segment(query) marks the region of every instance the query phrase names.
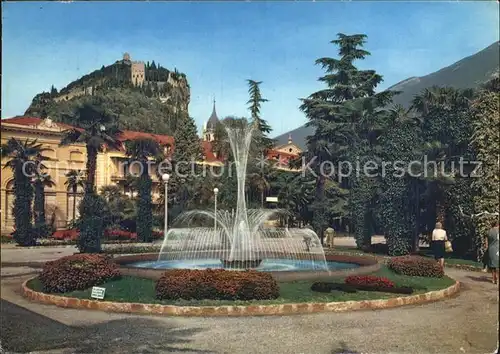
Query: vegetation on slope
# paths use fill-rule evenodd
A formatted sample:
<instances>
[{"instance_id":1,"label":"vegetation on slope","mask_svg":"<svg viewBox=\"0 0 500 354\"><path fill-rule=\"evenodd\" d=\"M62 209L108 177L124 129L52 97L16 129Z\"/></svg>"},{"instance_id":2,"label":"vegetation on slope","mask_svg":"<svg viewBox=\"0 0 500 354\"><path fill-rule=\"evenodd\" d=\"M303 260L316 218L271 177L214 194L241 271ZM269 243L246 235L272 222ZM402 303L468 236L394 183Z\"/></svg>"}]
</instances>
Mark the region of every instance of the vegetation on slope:
<instances>
[{"instance_id":1,"label":"vegetation on slope","mask_svg":"<svg viewBox=\"0 0 500 354\"><path fill-rule=\"evenodd\" d=\"M49 116L56 121L70 123L65 117L75 110L75 108L96 97L102 98L103 108L119 117L120 128L162 134L173 134L170 128L172 124L171 120L180 111L187 111L190 98L190 90L185 74L169 70L153 63L145 63L145 83L141 86L134 85L131 78L131 66L122 61L118 61L114 64L103 67L72 82L59 91L53 85L49 92L43 92L35 96L25 115L45 117Z\"/></svg>"}]
</instances>

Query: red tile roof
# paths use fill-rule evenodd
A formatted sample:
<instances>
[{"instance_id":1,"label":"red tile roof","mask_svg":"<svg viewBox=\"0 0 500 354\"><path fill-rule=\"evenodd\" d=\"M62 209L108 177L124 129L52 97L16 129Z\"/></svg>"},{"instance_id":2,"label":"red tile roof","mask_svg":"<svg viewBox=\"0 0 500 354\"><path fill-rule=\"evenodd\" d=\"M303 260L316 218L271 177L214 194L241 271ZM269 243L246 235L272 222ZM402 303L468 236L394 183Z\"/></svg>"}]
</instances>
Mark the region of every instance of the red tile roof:
<instances>
[{"instance_id":1,"label":"red tile roof","mask_svg":"<svg viewBox=\"0 0 500 354\"><path fill-rule=\"evenodd\" d=\"M123 142L127 140L132 140L140 138L151 138L157 141L161 145L170 145L172 149L171 152L175 148L174 139L172 136L148 133L128 130L124 130L118 138ZM41 123L44 119L33 117L16 116L16 117L1 120L2 123L8 123L27 126L35 126ZM209 162L222 161L217 159L213 153L211 143L207 141L201 141L202 147L205 158L205 161ZM73 129L73 126L56 122L57 125L66 129Z\"/></svg>"},{"instance_id":2,"label":"red tile roof","mask_svg":"<svg viewBox=\"0 0 500 354\"><path fill-rule=\"evenodd\" d=\"M119 139L122 141L139 139L140 138L148 138L152 139L156 141L161 145L167 145L167 144L173 147L174 143L174 139L172 136L155 134L135 131L123 130L119 137Z\"/></svg>"},{"instance_id":3,"label":"red tile roof","mask_svg":"<svg viewBox=\"0 0 500 354\"><path fill-rule=\"evenodd\" d=\"M6 123L20 125L31 126L35 126L39 124L43 121L43 119L35 117L17 116L12 118L2 119L0 121L2 123ZM72 126L67 124L56 122L55 122L59 127L67 129L71 129L74 127Z\"/></svg>"},{"instance_id":4,"label":"red tile roof","mask_svg":"<svg viewBox=\"0 0 500 354\"><path fill-rule=\"evenodd\" d=\"M222 160L217 159L213 152L213 148L211 142L207 141L201 141L202 147L206 162L214 162L218 161L222 162Z\"/></svg>"},{"instance_id":5,"label":"red tile roof","mask_svg":"<svg viewBox=\"0 0 500 354\"><path fill-rule=\"evenodd\" d=\"M172 149L175 148L174 139L172 136L148 133L128 130L124 130L119 138L121 141L132 140L140 138L151 138L157 141L161 145L170 145ZM1 120L2 123L8 123L27 126L35 126L39 124L43 121L41 118L33 117L17 116L15 117ZM206 162L222 162L222 160L217 158L214 154L211 142L207 141L201 141L202 148ZM268 152L268 158L275 158L279 155L282 160L288 160L296 157L299 155L278 151L273 149ZM62 128L69 129L73 129L74 127L70 125L56 122L56 124Z\"/></svg>"}]
</instances>

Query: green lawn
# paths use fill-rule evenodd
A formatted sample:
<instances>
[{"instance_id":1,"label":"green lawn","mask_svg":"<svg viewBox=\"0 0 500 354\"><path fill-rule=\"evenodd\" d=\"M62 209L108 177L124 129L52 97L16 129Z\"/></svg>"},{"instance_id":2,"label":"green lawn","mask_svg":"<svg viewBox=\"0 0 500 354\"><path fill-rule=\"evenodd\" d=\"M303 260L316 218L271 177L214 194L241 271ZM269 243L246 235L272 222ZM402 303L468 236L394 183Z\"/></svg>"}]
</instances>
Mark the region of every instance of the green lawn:
<instances>
[{"instance_id":1,"label":"green lawn","mask_svg":"<svg viewBox=\"0 0 500 354\"><path fill-rule=\"evenodd\" d=\"M337 253L357 255L366 255L380 257L390 257L385 254L376 253L370 252L366 252L355 247L349 246L338 246L331 250L333 254ZM479 268L483 268L483 265L479 262L472 260L468 259L460 258L451 254L445 254L445 264L454 265L464 265L471 266ZM426 257L433 258L432 251L427 249L423 249L418 253L422 256Z\"/></svg>"},{"instance_id":2,"label":"green lawn","mask_svg":"<svg viewBox=\"0 0 500 354\"><path fill-rule=\"evenodd\" d=\"M99 286L106 288L105 300L120 302L155 303L161 304L203 306L236 305L263 304L295 303L304 302L325 302L358 300L381 299L393 297L404 296L399 294L359 291L353 294L336 291L328 294L310 291L313 282L307 281L283 282L279 283L281 296L274 300L252 301L220 301L210 300L194 301L178 300L174 301L162 300L157 300L155 296L154 281L147 279L132 277L123 277L120 279L107 282ZM412 287L419 293L446 288L455 283L449 277L439 278L411 277L396 274L383 265L380 270L372 274L386 277L395 282L396 286L405 286ZM61 294L65 296L90 299L91 289L77 291ZM38 279L34 279L27 286L40 292L42 288ZM344 278L339 278L334 281L342 282Z\"/></svg>"}]
</instances>

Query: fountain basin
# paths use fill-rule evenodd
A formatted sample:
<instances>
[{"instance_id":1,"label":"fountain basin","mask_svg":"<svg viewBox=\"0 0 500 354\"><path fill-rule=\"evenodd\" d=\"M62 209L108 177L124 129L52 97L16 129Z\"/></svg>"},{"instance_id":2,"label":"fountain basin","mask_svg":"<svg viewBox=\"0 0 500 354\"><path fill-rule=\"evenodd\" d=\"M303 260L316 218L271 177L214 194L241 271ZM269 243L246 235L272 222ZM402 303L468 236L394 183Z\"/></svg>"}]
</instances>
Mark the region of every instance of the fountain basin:
<instances>
[{"instance_id":1,"label":"fountain basin","mask_svg":"<svg viewBox=\"0 0 500 354\"><path fill-rule=\"evenodd\" d=\"M325 271L322 263L318 264L304 257L304 259L286 259L283 254L268 255L255 270L269 272L278 281L329 279L333 277L340 277L350 275L356 275L369 274L381 268L376 258L372 257L337 255L327 255L326 259L329 270ZM123 275L135 276L152 279L159 279L166 269L193 269L222 268L222 264L219 259L210 258L207 253L205 258L201 255L195 259L187 260L172 260L158 261L158 253L152 253L148 254L143 254L124 256L118 256L113 259L119 265ZM233 269L230 271L238 271L243 269Z\"/></svg>"}]
</instances>

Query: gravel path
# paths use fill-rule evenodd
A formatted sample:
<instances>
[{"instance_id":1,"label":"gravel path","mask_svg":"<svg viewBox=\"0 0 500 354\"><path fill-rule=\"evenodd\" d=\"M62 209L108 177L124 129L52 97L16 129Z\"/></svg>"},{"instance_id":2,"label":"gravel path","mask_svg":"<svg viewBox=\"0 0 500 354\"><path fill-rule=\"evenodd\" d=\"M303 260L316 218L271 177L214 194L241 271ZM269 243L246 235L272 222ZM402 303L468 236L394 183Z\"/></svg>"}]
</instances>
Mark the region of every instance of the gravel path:
<instances>
[{"instance_id":1,"label":"gravel path","mask_svg":"<svg viewBox=\"0 0 500 354\"><path fill-rule=\"evenodd\" d=\"M386 310L271 317L223 318L186 318L139 316L67 309L30 303L19 295L19 284L27 276L2 278L1 325L2 349L13 352L80 353L279 353L287 354L358 353L492 353L497 346L498 288L488 282L482 273L448 269L447 274L464 283L460 295L454 298L426 305Z\"/></svg>"}]
</instances>

